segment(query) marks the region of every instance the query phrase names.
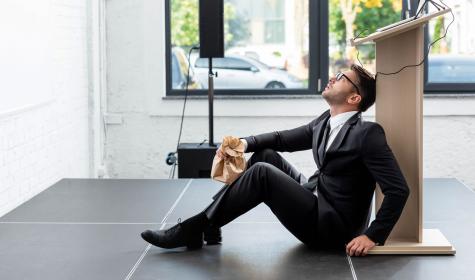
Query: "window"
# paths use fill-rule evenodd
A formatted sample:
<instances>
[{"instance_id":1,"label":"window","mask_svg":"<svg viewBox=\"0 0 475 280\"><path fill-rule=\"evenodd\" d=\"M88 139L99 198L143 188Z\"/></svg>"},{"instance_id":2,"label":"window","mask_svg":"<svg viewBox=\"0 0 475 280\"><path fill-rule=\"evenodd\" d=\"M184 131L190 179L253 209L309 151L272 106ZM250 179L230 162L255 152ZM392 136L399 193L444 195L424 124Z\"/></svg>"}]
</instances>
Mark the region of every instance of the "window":
<instances>
[{"instance_id":1,"label":"window","mask_svg":"<svg viewBox=\"0 0 475 280\"><path fill-rule=\"evenodd\" d=\"M364 66L374 73L375 69L375 48L373 43L368 43L360 46L356 49L347 43L349 39L361 34L362 37L372 33L379 27L385 26L401 19L401 14L407 14L414 15L418 9L417 4L421 7L424 1L410 0L411 6L410 11L406 5L408 1L396 0L355 0L351 1L329 0L329 57L330 61L328 71L329 75L333 75L342 69L347 68L353 63L358 63L358 58ZM475 6L472 0L457 0L448 2L457 20L450 26L446 37L433 46L425 63L425 92L452 92L475 91L475 33L470 30L475 24L475 19L468 11L474 10ZM452 20L451 13L431 20L426 27L426 49L432 41L442 36ZM435 12L435 7L430 2L426 11Z\"/></svg>"},{"instance_id":2,"label":"window","mask_svg":"<svg viewBox=\"0 0 475 280\"><path fill-rule=\"evenodd\" d=\"M399 21L402 14L415 14L419 2L421 6L424 1L412 0L356 0L348 1L332 0L322 1L300 0L224 0L225 59L213 59L213 68L219 75L214 79L215 95L294 94L318 94L327 82L328 77L360 60L363 65L374 73L375 69L375 47L372 43L361 45L356 49L348 44L349 39L358 36L366 36L374 32L378 28ZM425 92L475 92L475 33L469 29L475 24L475 18L468 13L475 8L472 0L455 0L449 2L457 19L450 27L447 37L433 47L425 64ZM199 0L166 0L167 95L183 95L186 82L188 52L199 40L198 7ZM206 95L208 86L208 59L200 59L198 50L190 54L190 94L199 95ZM426 27L426 45L435 38L443 34L451 20L451 14L432 20ZM411 10L406 6L411 3Z\"/></svg>"},{"instance_id":3,"label":"window","mask_svg":"<svg viewBox=\"0 0 475 280\"><path fill-rule=\"evenodd\" d=\"M469 11L475 10L475 3L470 0L457 0L455 1L446 1L450 5L456 21L452 22L452 14L449 13L430 21L426 28L427 45L438 38L442 37L448 28L447 36L436 43L431 48L426 66L426 92L452 92L475 91L475 34L472 29L475 24L475 19ZM435 11L434 5L429 5L429 12Z\"/></svg>"},{"instance_id":4,"label":"window","mask_svg":"<svg viewBox=\"0 0 475 280\"><path fill-rule=\"evenodd\" d=\"M225 58L214 58L212 62L214 72L219 74L214 79L215 94L250 94L318 94L317 86L323 82L325 73L321 70L321 66L325 67L327 58L322 50L328 34L322 35L319 29L327 24L318 25L321 10L326 6L319 1L299 0L224 0ZM167 95L182 95L186 84L188 57L190 49L199 43L199 0L166 0ZM208 59L199 59L199 50L190 53L190 80L196 83L190 93L196 95L206 95L208 86ZM178 62L185 61L186 65Z\"/></svg>"}]
</instances>

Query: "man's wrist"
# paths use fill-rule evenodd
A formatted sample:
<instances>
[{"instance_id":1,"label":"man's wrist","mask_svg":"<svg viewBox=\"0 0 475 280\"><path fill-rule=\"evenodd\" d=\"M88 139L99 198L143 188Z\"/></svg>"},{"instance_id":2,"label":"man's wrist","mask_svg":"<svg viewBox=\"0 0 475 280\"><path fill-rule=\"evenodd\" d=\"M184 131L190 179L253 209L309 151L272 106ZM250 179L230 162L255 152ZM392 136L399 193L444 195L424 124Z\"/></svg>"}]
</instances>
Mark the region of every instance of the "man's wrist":
<instances>
[{"instance_id":1,"label":"man's wrist","mask_svg":"<svg viewBox=\"0 0 475 280\"><path fill-rule=\"evenodd\" d=\"M374 245L376 246L381 245L379 243L375 241L366 234L362 234L365 236L371 241L376 244Z\"/></svg>"}]
</instances>

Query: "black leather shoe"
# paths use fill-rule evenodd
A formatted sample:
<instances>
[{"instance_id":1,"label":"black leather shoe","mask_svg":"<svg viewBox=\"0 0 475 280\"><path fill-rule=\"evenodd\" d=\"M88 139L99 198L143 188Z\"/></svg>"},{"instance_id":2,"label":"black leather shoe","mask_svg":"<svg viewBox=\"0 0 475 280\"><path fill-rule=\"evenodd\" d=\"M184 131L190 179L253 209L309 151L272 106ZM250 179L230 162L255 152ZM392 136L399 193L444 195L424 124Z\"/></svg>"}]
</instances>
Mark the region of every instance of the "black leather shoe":
<instances>
[{"instance_id":1,"label":"black leather shoe","mask_svg":"<svg viewBox=\"0 0 475 280\"><path fill-rule=\"evenodd\" d=\"M188 229L180 221L174 226L166 230L158 230L154 231L150 230L147 230L141 233L142 238L146 241L155 246L168 249L180 247L185 246L189 249L200 249L203 245L203 232L194 232L190 229Z\"/></svg>"},{"instance_id":2,"label":"black leather shoe","mask_svg":"<svg viewBox=\"0 0 475 280\"><path fill-rule=\"evenodd\" d=\"M207 245L213 245L220 244L222 240L221 229L222 228L218 227L210 225L211 226L206 227L204 231L204 239L207 243Z\"/></svg>"}]
</instances>

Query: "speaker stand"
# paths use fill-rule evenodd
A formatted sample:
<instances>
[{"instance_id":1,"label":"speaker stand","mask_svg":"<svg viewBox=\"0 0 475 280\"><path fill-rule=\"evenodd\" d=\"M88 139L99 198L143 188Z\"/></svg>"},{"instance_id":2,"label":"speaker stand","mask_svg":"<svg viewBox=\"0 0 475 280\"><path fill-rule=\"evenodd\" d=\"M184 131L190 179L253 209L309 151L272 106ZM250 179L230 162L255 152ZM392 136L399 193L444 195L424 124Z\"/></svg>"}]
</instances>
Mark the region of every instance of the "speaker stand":
<instances>
[{"instance_id":1,"label":"speaker stand","mask_svg":"<svg viewBox=\"0 0 475 280\"><path fill-rule=\"evenodd\" d=\"M212 59L210 56L208 66L209 66L208 81L208 92L209 112L209 146L212 147L217 147L214 143L213 126L213 117L214 119L213 110L214 89L214 82L213 77L214 79L214 74L212 71Z\"/></svg>"}]
</instances>

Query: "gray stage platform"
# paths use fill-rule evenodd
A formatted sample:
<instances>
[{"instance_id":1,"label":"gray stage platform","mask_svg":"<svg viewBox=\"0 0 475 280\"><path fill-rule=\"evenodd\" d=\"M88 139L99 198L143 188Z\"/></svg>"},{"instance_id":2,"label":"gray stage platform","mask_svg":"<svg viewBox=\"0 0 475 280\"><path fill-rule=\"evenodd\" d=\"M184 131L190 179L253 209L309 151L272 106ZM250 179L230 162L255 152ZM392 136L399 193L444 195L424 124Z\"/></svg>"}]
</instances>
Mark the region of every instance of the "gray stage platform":
<instances>
[{"instance_id":1,"label":"gray stage platform","mask_svg":"<svg viewBox=\"0 0 475 280\"><path fill-rule=\"evenodd\" d=\"M182 248L167 250L149 246L140 237L140 232L146 229L167 228L179 218L185 219L201 210L211 201L211 197L223 184L208 179L150 180L132 180L64 179L0 219L0 279L92 279L310 279L475 279L475 267L472 262L475 255L475 193L455 179L425 179L424 184L424 212L425 228L439 228L458 250L456 256L381 256L349 257L342 251L311 252L288 232L263 204L223 227L223 245L205 246L202 250L190 251Z\"/></svg>"}]
</instances>

